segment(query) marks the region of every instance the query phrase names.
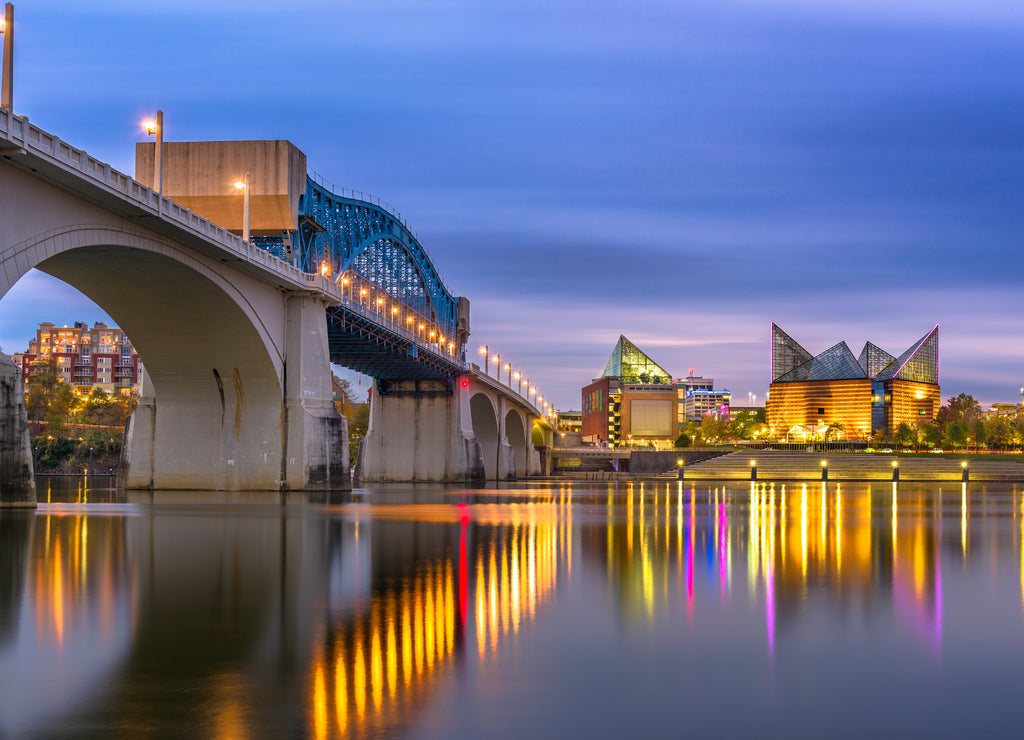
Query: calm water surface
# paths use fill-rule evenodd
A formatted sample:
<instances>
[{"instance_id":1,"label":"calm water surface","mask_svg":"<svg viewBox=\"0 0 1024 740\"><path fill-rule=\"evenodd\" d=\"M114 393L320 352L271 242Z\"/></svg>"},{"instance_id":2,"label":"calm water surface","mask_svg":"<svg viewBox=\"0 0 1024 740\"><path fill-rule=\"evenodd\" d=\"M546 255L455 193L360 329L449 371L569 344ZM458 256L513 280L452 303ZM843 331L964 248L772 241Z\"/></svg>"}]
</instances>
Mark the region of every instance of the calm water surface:
<instances>
[{"instance_id":1,"label":"calm water surface","mask_svg":"<svg viewBox=\"0 0 1024 740\"><path fill-rule=\"evenodd\" d=\"M367 489L331 497L195 493L121 494L96 481L41 479L38 511L0 513L0 737L380 737L411 738L1019 736L1024 676L1024 488L988 484L928 486L859 485L676 484Z\"/></svg>"}]
</instances>

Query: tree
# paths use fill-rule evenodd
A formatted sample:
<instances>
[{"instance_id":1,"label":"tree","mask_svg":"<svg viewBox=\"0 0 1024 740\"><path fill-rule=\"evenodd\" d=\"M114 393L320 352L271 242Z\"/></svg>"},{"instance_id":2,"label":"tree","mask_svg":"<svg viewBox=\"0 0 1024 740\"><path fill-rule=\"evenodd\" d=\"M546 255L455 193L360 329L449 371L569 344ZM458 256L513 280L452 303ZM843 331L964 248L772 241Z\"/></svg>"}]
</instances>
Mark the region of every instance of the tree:
<instances>
[{"instance_id":1,"label":"tree","mask_svg":"<svg viewBox=\"0 0 1024 740\"><path fill-rule=\"evenodd\" d=\"M885 445L888 441L888 437L887 433L883 430L879 429L872 435L871 439L872 443L876 446L880 446Z\"/></svg>"},{"instance_id":2,"label":"tree","mask_svg":"<svg viewBox=\"0 0 1024 740\"><path fill-rule=\"evenodd\" d=\"M940 429L946 432L951 424L960 421L969 423L980 417L982 413L979 403L970 394L962 393L957 396L948 399L946 404L941 407L936 416L936 422Z\"/></svg>"},{"instance_id":3,"label":"tree","mask_svg":"<svg viewBox=\"0 0 1024 740\"><path fill-rule=\"evenodd\" d=\"M967 442L969 434L969 427L967 423L961 420L956 420L949 424L946 429L944 434L944 438L954 450L957 446L963 446Z\"/></svg>"},{"instance_id":4,"label":"tree","mask_svg":"<svg viewBox=\"0 0 1024 740\"><path fill-rule=\"evenodd\" d=\"M998 416L988 421L987 436L990 446L1006 449L1013 441L1013 431L1006 417Z\"/></svg>"},{"instance_id":5,"label":"tree","mask_svg":"<svg viewBox=\"0 0 1024 740\"><path fill-rule=\"evenodd\" d=\"M970 437L976 447L984 447L988 438L986 426L986 420L982 417L978 417L969 423L970 433Z\"/></svg>"},{"instance_id":6,"label":"tree","mask_svg":"<svg viewBox=\"0 0 1024 740\"><path fill-rule=\"evenodd\" d=\"M845 435L845 427L843 424L836 422L831 422L826 429L824 435L826 441L840 438Z\"/></svg>"},{"instance_id":7,"label":"tree","mask_svg":"<svg viewBox=\"0 0 1024 740\"><path fill-rule=\"evenodd\" d=\"M928 447L933 448L941 444L942 436L941 432L937 425L931 422L921 422L918 428L918 437L923 444Z\"/></svg>"},{"instance_id":8,"label":"tree","mask_svg":"<svg viewBox=\"0 0 1024 740\"><path fill-rule=\"evenodd\" d=\"M685 432L681 432L675 441L674 446L676 448L683 448L691 446L691 439Z\"/></svg>"},{"instance_id":9,"label":"tree","mask_svg":"<svg viewBox=\"0 0 1024 740\"><path fill-rule=\"evenodd\" d=\"M916 444L917 436L911 426L905 422L901 422L898 426L894 436L894 440L897 445L904 446L910 446Z\"/></svg>"},{"instance_id":10,"label":"tree","mask_svg":"<svg viewBox=\"0 0 1024 740\"><path fill-rule=\"evenodd\" d=\"M708 440L719 440L725 436L727 429L727 424L723 419L713 414L709 414L702 419L700 425L700 434L703 439Z\"/></svg>"}]
</instances>

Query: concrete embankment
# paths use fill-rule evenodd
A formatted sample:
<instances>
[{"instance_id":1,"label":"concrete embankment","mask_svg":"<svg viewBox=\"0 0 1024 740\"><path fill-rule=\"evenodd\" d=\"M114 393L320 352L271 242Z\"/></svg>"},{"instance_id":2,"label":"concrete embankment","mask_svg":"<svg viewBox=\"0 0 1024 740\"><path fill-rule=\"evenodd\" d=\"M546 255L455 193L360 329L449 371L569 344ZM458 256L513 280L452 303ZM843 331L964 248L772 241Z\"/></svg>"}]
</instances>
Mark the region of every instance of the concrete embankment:
<instances>
[{"instance_id":1,"label":"concrete embankment","mask_svg":"<svg viewBox=\"0 0 1024 740\"><path fill-rule=\"evenodd\" d=\"M895 467L900 481L960 481L964 470L961 459L933 456L910 456L895 454L842 453L828 454L805 452L744 451L732 453L685 467L684 472L685 479L702 480L751 480L751 467L757 467L757 480L798 480L802 481L821 480L823 468L827 468L828 479L856 481L893 480ZM1024 462L1008 461L967 461L968 476L971 481L1024 481ZM673 473L666 470L666 477Z\"/></svg>"}]
</instances>

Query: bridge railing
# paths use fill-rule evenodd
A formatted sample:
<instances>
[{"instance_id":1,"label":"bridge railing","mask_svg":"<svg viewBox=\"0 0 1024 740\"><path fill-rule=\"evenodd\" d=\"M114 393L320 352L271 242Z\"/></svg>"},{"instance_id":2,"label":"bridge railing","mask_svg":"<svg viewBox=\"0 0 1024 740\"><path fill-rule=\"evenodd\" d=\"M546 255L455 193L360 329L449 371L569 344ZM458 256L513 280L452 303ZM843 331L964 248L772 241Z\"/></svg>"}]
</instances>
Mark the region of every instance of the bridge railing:
<instances>
[{"instance_id":1,"label":"bridge railing","mask_svg":"<svg viewBox=\"0 0 1024 740\"><path fill-rule=\"evenodd\" d=\"M304 272L191 211L94 157L8 111L0 109L0 135L9 142L63 170L76 176L109 194L117 194L126 204L146 211L207 242L289 280L293 285L300 286L306 283Z\"/></svg>"},{"instance_id":2,"label":"bridge railing","mask_svg":"<svg viewBox=\"0 0 1024 740\"><path fill-rule=\"evenodd\" d=\"M355 273L349 272L335 278L325 275L307 274L307 281L310 286L326 295L348 310L406 339L422 349L463 370L468 368L462 357L463 349L456 337L445 336L437 325L421 312L405 304L376 285Z\"/></svg>"},{"instance_id":3,"label":"bridge railing","mask_svg":"<svg viewBox=\"0 0 1024 740\"><path fill-rule=\"evenodd\" d=\"M309 176L320 186L337 196L361 201L378 206L402 224L405 229L412 235L424 250L423 243L418 234L396 208L378 196L358 190L338 186L325 178L319 173L314 170L309 170Z\"/></svg>"},{"instance_id":4,"label":"bridge railing","mask_svg":"<svg viewBox=\"0 0 1024 740\"><path fill-rule=\"evenodd\" d=\"M544 403L543 396L537 392L537 388L527 381L524 387L522 382L523 378L521 373L517 373L515 377L509 371L504 382L500 376L500 371L493 376L486 372L476 363L470 363L470 369L478 375L488 378L490 382L507 389L509 394L521 398L524 405L534 408L541 418L556 419L552 405Z\"/></svg>"}]
</instances>

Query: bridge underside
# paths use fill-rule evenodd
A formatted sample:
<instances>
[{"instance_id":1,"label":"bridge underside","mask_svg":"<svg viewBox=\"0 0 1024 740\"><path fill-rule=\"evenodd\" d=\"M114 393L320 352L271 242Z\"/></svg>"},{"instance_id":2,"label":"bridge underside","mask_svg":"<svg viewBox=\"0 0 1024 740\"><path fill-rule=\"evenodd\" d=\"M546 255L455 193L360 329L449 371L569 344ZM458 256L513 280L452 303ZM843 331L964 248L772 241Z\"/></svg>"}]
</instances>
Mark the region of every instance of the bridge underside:
<instances>
[{"instance_id":1,"label":"bridge underside","mask_svg":"<svg viewBox=\"0 0 1024 740\"><path fill-rule=\"evenodd\" d=\"M331 363L351 369L379 380L389 381L406 380L440 380L449 381L464 370L456 363L419 346L411 339L343 307L327 308L328 343Z\"/></svg>"}]
</instances>

